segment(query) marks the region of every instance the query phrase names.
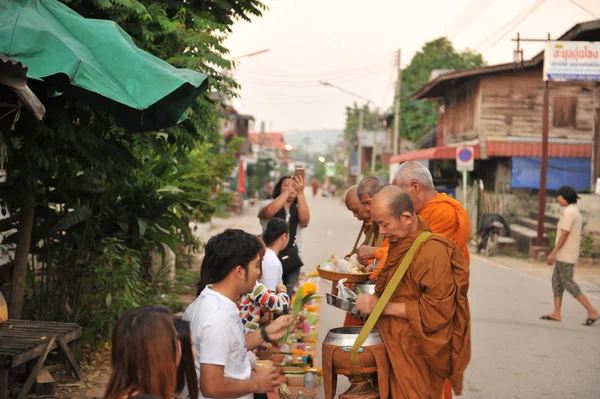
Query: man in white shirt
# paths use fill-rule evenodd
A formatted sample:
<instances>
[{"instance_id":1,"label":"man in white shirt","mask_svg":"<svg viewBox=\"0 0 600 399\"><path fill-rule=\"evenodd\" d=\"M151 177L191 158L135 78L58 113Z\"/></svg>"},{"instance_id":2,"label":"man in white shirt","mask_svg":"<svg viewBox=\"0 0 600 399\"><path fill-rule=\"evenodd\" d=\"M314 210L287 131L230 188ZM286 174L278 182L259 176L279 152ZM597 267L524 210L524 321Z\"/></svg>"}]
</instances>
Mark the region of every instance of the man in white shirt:
<instances>
[{"instance_id":1,"label":"man in white shirt","mask_svg":"<svg viewBox=\"0 0 600 399\"><path fill-rule=\"evenodd\" d=\"M554 313L540 317L542 320L561 321L562 297L565 289L573 296L586 308L588 315L583 325L590 326L600 319L600 312L594 308L573 279L573 269L579 258L582 224L582 217L577 205L578 196L574 188L570 186L561 186L558 191L558 202L565 209L561 215L557 228L556 241L554 249L547 258L547 264L554 267L552 279L552 285L554 296Z\"/></svg>"},{"instance_id":2,"label":"man in white shirt","mask_svg":"<svg viewBox=\"0 0 600 399\"><path fill-rule=\"evenodd\" d=\"M254 393L263 393L271 391L278 386L276 368L252 375L248 352L266 342L281 340L292 322L291 316L282 316L266 327L262 326L259 331L244 335L236 303L242 295L252 291L259 275L261 245L255 236L240 230L228 230L211 238L206 245L203 276L209 276L212 284L207 286L186 310L182 318L190 323L194 347L196 351L196 370L199 376L200 390L199 399L225 398L252 399Z\"/></svg>"}]
</instances>

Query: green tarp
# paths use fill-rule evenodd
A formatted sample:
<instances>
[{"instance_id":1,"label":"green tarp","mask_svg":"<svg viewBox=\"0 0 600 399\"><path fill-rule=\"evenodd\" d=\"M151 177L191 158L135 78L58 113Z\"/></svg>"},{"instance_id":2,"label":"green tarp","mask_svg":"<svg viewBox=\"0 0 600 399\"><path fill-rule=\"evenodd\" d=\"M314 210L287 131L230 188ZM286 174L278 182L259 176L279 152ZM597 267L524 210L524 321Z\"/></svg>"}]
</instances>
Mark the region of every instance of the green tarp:
<instances>
[{"instance_id":1,"label":"green tarp","mask_svg":"<svg viewBox=\"0 0 600 399\"><path fill-rule=\"evenodd\" d=\"M110 113L119 125L132 131L158 130L176 124L185 118L184 112L199 94L207 88L207 76L196 71L175 68L166 62L136 47L131 37L112 21L84 18L60 2L53 0L1 0L0 5L0 53L5 54L21 62L28 67L28 78L44 82L44 84L77 100Z\"/></svg>"}]
</instances>

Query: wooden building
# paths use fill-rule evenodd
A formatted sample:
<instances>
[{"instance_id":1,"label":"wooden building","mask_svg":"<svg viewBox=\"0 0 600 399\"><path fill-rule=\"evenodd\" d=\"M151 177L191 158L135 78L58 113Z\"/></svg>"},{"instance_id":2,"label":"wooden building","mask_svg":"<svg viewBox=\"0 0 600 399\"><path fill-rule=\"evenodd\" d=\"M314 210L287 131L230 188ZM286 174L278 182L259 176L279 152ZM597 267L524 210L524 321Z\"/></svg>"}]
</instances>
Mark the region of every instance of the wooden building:
<instances>
[{"instance_id":1,"label":"wooden building","mask_svg":"<svg viewBox=\"0 0 600 399\"><path fill-rule=\"evenodd\" d=\"M486 189L501 192L523 189L539 189L544 84L543 79L543 52L528 61L446 72L436 77L412 96L412 100L430 100L439 102L436 146L395 156L389 161L396 164L410 160L417 160L428 164L436 179L451 186L459 179L454 175L456 146L460 144L474 145L477 166L471 176L482 180ZM548 189L553 190L564 184L573 184L579 191L591 190L600 172L600 85L595 82L571 81L567 82L550 82L550 112ZM600 41L600 19L576 25L557 40L569 41Z\"/></svg>"}]
</instances>

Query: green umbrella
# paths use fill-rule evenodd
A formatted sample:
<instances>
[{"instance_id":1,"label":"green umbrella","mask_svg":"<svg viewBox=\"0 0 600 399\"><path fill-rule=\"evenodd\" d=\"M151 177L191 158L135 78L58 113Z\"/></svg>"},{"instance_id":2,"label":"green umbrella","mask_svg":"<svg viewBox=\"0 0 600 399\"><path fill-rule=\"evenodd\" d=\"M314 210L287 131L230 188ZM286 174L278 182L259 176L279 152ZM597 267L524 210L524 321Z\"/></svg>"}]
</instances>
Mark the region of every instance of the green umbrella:
<instances>
[{"instance_id":1,"label":"green umbrella","mask_svg":"<svg viewBox=\"0 0 600 399\"><path fill-rule=\"evenodd\" d=\"M112 21L84 18L57 0L2 0L0 4L0 52L13 58L28 66L27 78L42 81L46 85L79 101L112 114L118 125L132 131L158 130L175 124L185 119L185 111L196 97L207 88L208 80L206 75L191 70L175 68L166 62L136 47L131 37Z\"/></svg>"}]
</instances>

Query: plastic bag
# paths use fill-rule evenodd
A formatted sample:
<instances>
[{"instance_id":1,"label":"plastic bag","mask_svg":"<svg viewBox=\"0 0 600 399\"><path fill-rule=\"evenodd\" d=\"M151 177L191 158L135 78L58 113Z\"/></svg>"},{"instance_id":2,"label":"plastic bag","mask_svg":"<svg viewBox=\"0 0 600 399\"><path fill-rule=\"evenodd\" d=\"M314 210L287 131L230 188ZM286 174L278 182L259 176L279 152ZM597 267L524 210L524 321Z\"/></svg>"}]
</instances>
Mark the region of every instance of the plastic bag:
<instances>
[{"instance_id":1,"label":"plastic bag","mask_svg":"<svg viewBox=\"0 0 600 399\"><path fill-rule=\"evenodd\" d=\"M338 297L342 299L347 300L354 303L358 295L344 285L345 284L347 279L343 279L338 281L337 285L338 291Z\"/></svg>"},{"instance_id":2,"label":"plastic bag","mask_svg":"<svg viewBox=\"0 0 600 399\"><path fill-rule=\"evenodd\" d=\"M333 271L331 272L335 271L336 268L334 264L331 260L326 260L319 265L320 270Z\"/></svg>"}]
</instances>

